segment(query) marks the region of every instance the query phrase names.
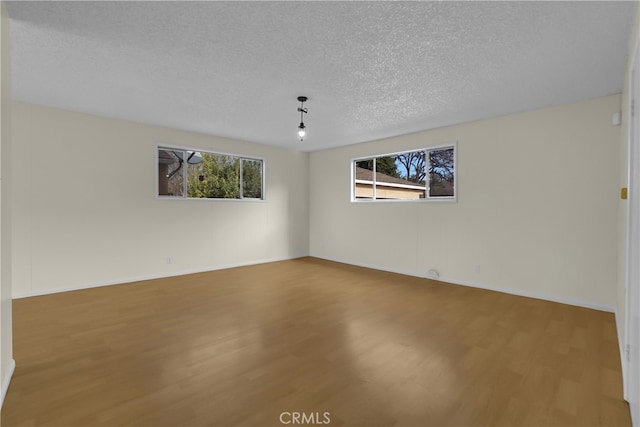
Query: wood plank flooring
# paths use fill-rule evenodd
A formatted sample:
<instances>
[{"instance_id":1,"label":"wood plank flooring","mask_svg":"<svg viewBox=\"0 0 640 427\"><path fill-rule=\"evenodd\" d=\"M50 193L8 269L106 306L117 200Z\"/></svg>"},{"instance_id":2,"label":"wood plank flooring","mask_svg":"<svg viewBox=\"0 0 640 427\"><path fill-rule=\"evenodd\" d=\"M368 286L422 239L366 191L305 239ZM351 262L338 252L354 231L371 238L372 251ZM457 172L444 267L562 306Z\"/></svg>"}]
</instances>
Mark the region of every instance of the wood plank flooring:
<instances>
[{"instance_id":1,"label":"wood plank flooring","mask_svg":"<svg viewBox=\"0 0 640 427\"><path fill-rule=\"evenodd\" d=\"M622 398L621 367L613 314L356 267L310 258L296 260L22 299L14 301L14 356L18 364L1 414L1 426L282 426L281 413L303 413L320 425L327 411L331 426L630 426L629 408ZM283 421L292 422L294 414L284 414Z\"/></svg>"}]
</instances>

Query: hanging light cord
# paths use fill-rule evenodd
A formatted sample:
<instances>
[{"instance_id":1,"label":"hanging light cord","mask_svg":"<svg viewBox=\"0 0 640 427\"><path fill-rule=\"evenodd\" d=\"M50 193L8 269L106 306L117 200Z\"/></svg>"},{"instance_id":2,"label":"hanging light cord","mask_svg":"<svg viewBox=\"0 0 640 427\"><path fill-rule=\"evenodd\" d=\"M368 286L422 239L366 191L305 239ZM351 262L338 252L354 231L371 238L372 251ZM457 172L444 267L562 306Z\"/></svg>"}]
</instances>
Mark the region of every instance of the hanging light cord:
<instances>
[{"instance_id":1,"label":"hanging light cord","mask_svg":"<svg viewBox=\"0 0 640 427\"><path fill-rule=\"evenodd\" d=\"M304 141L303 140L306 135L306 128L304 124L303 117L303 115L307 113L308 111L304 106L304 102L307 101L307 97L301 96L297 100L302 104L297 108L301 115L301 118L300 123L298 127L298 135L300 139L300 141Z\"/></svg>"}]
</instances>

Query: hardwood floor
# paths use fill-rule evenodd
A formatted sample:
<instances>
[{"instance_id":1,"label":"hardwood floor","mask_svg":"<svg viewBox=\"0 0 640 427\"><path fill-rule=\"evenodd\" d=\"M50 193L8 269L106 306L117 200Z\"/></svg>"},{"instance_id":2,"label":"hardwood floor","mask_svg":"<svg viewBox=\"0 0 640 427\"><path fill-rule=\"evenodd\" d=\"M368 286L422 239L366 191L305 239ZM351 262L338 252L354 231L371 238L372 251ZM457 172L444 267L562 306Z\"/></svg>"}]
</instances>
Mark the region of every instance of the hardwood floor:
<instances>
[{"instance_id":1,"label":"hardwood floor","mask_svg":"<svg viewBox=\"0 0 640 427\"><path fill-rule=\"evenodd\" d=\"M321 422L334 426L588 426L630 426L629 406L622 399L621 367L613 314L609 313L376 271L310 258L296 260L22 299L14 301L14 353L17 366L2 412L2 426L282 426L295 420Z\"/></svg>"}]
</instances>

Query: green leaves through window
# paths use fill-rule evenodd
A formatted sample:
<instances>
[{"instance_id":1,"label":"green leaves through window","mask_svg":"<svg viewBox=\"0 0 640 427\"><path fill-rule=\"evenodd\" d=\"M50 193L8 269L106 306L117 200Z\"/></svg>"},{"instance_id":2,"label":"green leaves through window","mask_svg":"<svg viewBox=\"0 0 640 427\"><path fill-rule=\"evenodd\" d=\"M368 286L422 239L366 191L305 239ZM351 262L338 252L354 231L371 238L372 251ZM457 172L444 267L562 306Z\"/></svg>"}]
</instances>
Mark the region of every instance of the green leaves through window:
<instances>
[{"instance_id":1,"label":"green leaves through window","mask_svg":"<svg viewBox=\"0 0 640 427\"><path fill-rule=\"evenodd\" d=\"M160 146L157 150L158 176L158 197L213 199L264 199L264 161L260 159L246 158L238 156L201 151L180 149Z\"/></svg>"}]
</instances>

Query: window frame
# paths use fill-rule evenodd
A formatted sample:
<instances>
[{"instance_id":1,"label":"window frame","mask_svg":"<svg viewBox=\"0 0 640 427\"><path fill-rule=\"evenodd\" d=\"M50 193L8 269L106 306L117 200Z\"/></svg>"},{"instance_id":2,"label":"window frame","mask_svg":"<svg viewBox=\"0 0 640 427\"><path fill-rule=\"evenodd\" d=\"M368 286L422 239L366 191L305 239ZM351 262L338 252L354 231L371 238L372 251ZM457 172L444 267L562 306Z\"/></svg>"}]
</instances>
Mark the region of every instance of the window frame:
<instances>
[{"instance_id":1,"label":"window frame","mask_svg":"<svg viewBox=\"0 0 640 427\"><path fill-rule=\"evenodd\" d=\"M457 141L456 141L420 148L410 148L405 150L387 153L356 157L350 160L350 202L355 203L453 203L457 202L458 192L458 145ZM376 198L375 159L394 156L406 153L416 152L418 151L424 151L426 156L425 163L426 171L425 197L416 199L382 199ZM436 151L453 148L454 177L453 188L453 196L429 196L430 186L430 179L428 171L429 165L429 152ZM355 174L356 162L372 160L374 165L372 187L372 198L356 198L356 178Z\"/></svg>"},{"instance_id":2,"label":"window frame","mask_svg":"<svg viewBox=\"0 0 640 427\"><path fill-rule=\"evenodd\" d=\"M212 151L212 149L205 149L183 146L181 145L160 143L155 145L155 169L154 188L155 198L159 200L195 200L249 202L266 202L267 198L266 191L266 159L261 157L218 151ZM219 198L197 197L189 197L187 189L188 180L187 175L188 167L184 168L183 176L184 184L184 196L164 196L159 194L159 187L160 183L159 179L160 171L159 167L160 159L160 150L174 151L172 150L188 152L187 151L203 153L220 156L228 156L239 160L239 184L240 198ZM258 161L262 161L261 182L261 198L256 198L244 197L243 192L243 160Z\"/></svg>"}]
</instances>

